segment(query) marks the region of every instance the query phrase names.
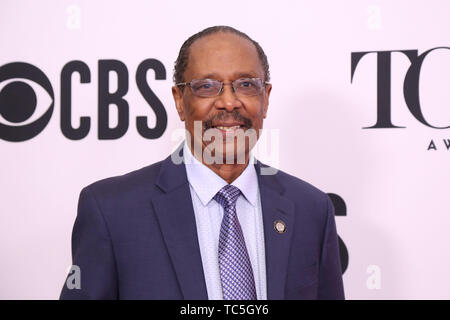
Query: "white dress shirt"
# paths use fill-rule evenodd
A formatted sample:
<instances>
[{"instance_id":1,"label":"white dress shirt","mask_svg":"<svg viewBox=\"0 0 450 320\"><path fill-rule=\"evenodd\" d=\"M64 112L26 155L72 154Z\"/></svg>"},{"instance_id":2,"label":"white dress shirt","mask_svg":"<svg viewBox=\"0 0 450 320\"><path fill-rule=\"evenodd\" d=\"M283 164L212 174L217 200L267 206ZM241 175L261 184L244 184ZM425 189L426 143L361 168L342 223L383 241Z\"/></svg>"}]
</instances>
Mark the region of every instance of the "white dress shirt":
<instances>
[{"instance_id":1,"label":"white dress shirt","mask_svg":"<svg viewBox=\"0 0 450 320\"><path fill-rule=\"evenodd\" d=\"M183 149L183 153L187 175L189 183L195 216L199 243L208 296L209 300L222 300L223 296L220 276L218 255L219 237L223 213L223 207L213 199L216 193L228 183L210 169L195 158L185 141ZM236 211L242 229L254 276L257 300L267 300L265 252L262 211L257 175L254 165L250 161L245 170L231 184L240 189L241 193L236 202Z\"/></svg>"}]
</instances>

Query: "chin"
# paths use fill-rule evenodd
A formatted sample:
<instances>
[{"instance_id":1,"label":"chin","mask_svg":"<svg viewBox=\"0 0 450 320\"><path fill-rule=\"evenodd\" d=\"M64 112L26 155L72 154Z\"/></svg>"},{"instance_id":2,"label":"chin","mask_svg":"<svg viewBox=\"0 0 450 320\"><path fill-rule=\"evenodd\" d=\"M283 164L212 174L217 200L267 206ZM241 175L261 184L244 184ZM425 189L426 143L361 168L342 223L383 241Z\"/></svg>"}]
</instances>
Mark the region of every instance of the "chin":
<instances>
[{"instance_id":1,"label":"chin","mask_svg":"<svg viewBox=\"0 0 450 320\"><path fill-rule=\"evenodd\" d=\"M222 152L220 152L219 156L225 164L245 164L247 156L248 156L249 150L246 146L238 146L232 143L230 144L226 144L224 143Z\"/></svg>"}]
</instances>

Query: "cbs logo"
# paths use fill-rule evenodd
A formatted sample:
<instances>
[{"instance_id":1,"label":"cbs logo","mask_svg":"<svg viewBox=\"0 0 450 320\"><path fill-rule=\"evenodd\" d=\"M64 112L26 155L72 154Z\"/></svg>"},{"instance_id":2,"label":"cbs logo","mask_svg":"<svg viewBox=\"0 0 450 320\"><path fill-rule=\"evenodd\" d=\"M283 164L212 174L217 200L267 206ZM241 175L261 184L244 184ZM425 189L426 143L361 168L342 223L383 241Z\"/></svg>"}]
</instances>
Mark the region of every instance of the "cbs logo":
<instances>
[{"instance_id":1,"label":"cbs logo","mask_svg":"<svg viewBox=\"0 0 450 320\"><path fill-rule=\"evenodd\" d=\"M44 130L51 118L55 103L55 98L52 86L46 75L38 68L28 63L22 62L11 62L0 67L0 91L0 139L12 142L21 142L31 139ZM128 102L124 98L128 91L129 83L129 74L126 65L118 60L98 60L98 102L97 106L98 120L98 139L103 140L119 139L128 131L130 119ZM147 81L147 70L154 70L155 80L166 80L166 71L163 64L157 59L146 59L140 63L136 71L135 79L139 92L152 110L156 118L155 125L149 128L147 116L137 116L135 122L138 133L143 137L149 139L159 138L164 132L167 126L167 114L165 108L160 100L150 87ZM80 140L87 136L91 127L91 118L87 116L79 116L79 125L75 128L72 123L72 75L78 72L80 84L91 83L91 71L84 61L70 61L64 65L61 72L60 111L61 109L60 127L63 134L66 138L73 140ZM45 111L39 111L36 91L46 91L50 101L44 106ZM116 107L117 120L115 127L110 125L111 107ZM110 85L110 73L116 73L117 83Z\"/></svg>"},{"instance_id":2,"label":"cbs logo","mask_svg":"<svg viewBox=\"0 0 450 320\"><path fill-rule=\"evenodd\" d=\"M37 104L37 98L34 90L28 82L16 80L10 81L4 86L0 92L0 114L7 123L0 123L0 138L9 141L17 142L27 140L32 138L39 134L47 125L52 115L54 107L54 93L50 81L43 72L31 64L17 62L10 63L0 67L0 83L9 79L22 78L37 83L47 92L51 99L51 102L46 111L38 118L31 122L28 121L35 112Z\"/></svg>"}]
</instances>

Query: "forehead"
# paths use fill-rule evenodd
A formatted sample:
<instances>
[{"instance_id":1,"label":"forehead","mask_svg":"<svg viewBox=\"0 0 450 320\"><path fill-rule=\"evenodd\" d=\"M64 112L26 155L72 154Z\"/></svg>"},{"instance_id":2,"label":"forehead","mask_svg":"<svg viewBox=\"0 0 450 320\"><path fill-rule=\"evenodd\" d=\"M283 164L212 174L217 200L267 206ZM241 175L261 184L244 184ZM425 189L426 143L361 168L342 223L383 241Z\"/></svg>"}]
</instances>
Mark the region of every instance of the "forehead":
<instances>
[{"instance_id":1,"label":"forehead","mask_svg":"<svg viewBox=\"0 0 450 320\"><path fill-rule=\"evenodd\" d=\"M244 76L258 77L263 78L263 69L255 46L248 40L240 36L230 33L219 32L214 34L203 37L195 41L191 46L189 52L188 64L184 75L186 82L193 79L210 78L214 78L220 80L232 80Z\"/></svg>"}]
</instances>

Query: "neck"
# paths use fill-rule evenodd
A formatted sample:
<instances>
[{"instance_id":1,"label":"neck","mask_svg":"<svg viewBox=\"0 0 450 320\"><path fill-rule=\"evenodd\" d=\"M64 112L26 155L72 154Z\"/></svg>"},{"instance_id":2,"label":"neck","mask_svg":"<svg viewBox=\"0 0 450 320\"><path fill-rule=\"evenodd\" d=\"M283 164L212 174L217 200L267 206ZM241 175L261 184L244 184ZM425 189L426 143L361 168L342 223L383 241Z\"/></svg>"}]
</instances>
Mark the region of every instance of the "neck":
<instances>
[{"instance_id":1,"label":"neck","mask_svg":"<svg viewBox=\"0 0 450 320\"><path fill-rule=\"evenodd\" d=\"M229 184L233 182L236 178L240 176L247 166L249 161L249 156L247 153L245 156L245 163L241 164L235 163L237 164L225 164L227 163L219 164L214 163L210 164L205 163L203 159L199 159L188 144L188 147L192 154L197 160L210 169L223 179Z\"/></svg>"},{"instance_id":2,"label":"neck","mask_svg":"<svg viewBox=\"0 0 450 320\"><path fill-rule=\"evenodd\" d=\"M214 164L210 165L203 163L205 165L212 170L229 184L233 182L236 178L240 176L247 166L248 162L247 158L245 164Z\"/></svg>"}]
</instances>

